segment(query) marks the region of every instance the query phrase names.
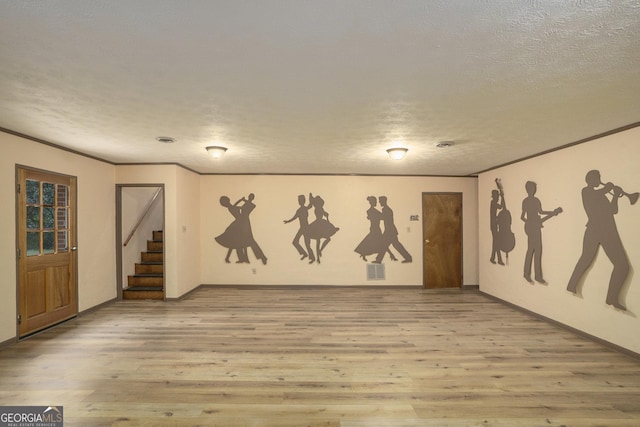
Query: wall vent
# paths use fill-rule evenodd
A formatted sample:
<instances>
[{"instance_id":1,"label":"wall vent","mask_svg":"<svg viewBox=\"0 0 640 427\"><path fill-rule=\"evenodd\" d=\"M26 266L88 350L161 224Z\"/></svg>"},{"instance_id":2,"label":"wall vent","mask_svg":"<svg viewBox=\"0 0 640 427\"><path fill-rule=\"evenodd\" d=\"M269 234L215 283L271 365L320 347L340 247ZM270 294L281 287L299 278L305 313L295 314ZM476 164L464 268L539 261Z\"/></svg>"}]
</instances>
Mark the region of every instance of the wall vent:
<instances>
[{"instance_id":1,"label":"wall vent","mask_svg":"<svg viewBox=\"0 0 640 427\"><path fill-rule=\"evenodd\" d=\"M367 264L367 280L385 280L385 268L384 264Z\"/></svg>"}]
</instances>

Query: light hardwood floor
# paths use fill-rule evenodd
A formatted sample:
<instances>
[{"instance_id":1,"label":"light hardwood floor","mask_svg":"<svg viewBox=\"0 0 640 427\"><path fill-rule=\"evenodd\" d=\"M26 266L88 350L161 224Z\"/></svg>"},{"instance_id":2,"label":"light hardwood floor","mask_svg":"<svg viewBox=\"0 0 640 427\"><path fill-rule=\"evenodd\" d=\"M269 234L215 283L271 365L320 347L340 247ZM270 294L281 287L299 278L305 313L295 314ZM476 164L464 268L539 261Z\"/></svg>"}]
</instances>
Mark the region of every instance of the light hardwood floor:
<instances>
[{"instance_id":1,"label":"light hardwood floor","mask_svg":"<svg viewBox=\"0 0 640 427\"><path fill-rule=\"evenodd\" d=\"M640 426L640 362L547 322L532 317L474 291L429 291L416 288L243 288L201 288L180 301L119 301L0 351L0 405L62 405L67 426L261 426L549 426Z\"/></svg>"}]
</instances>

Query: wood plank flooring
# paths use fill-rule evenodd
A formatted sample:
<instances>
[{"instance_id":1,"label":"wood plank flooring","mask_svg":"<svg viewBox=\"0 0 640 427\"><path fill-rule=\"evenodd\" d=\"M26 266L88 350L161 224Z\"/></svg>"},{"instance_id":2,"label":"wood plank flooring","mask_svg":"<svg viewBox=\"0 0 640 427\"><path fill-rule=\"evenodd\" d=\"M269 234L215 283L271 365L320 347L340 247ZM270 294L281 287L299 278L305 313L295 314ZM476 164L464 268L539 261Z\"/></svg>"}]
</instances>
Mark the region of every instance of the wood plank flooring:
<instances>
[{"instance_id":1,"label":"wood plank flooring","mask_svg":"<svg viewBox=\"0 0 640 427\"><path fill-rule=\"evenodd\" d=\"M632 358L495 301L475 291L341 287L251 288L216 287L199 289L180 301L121 301L105 307L16 344L0 350L0 405L63 405L66 426L535 426L640 426L640 362Z\"/></svg>"}]
</instances>

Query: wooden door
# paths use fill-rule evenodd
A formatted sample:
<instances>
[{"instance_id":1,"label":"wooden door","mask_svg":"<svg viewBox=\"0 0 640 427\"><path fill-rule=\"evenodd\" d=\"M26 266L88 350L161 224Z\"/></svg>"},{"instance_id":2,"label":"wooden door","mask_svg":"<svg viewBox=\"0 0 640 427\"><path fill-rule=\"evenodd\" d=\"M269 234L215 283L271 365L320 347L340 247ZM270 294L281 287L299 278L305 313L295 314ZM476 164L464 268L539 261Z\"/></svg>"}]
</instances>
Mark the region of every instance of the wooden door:
<instances>
[{"instance_id":1,"label":"wooden door","mask_svg":"<svg viewBox=\"0 0 640 427\"><path fill-rule=\"evenodd\" d=\"M47 172L18 167L17 172L17 210L18 214L17 239L18 251L18 336L22 337L77 315L78 307L77 301L76 246L76 178Z\"/></svg>"},{"instance_id":2,"label":"wooden door","mask_svg":"<svg viewBox=\"0 0 640 427\"><path fill-rule=\"evenodd\" d=\"M425 288L449 288L462 286L462 193L423 193L423 284Z\"/></svg>"}]
</instances>

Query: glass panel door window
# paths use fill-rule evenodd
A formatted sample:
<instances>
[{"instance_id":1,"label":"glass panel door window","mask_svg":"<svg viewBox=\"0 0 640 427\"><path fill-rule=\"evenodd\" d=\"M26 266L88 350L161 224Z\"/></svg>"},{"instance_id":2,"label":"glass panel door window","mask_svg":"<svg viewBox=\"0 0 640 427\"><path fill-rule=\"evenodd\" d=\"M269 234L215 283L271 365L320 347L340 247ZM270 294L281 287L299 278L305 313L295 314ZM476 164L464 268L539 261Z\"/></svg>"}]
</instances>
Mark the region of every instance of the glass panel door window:
<instances>
[{"instance_id":1,"label":"glass panel door window","mask_svg":"<svg viewBox=\"0 0 640 427\"><path fill-rule=\"evenodd\" d=\"M66 252L69 252L69 187L66 185L37 181L38 180L26 179L26 209L27 241L27 256L36 256Z\"/></svg>"}]
</instances>

